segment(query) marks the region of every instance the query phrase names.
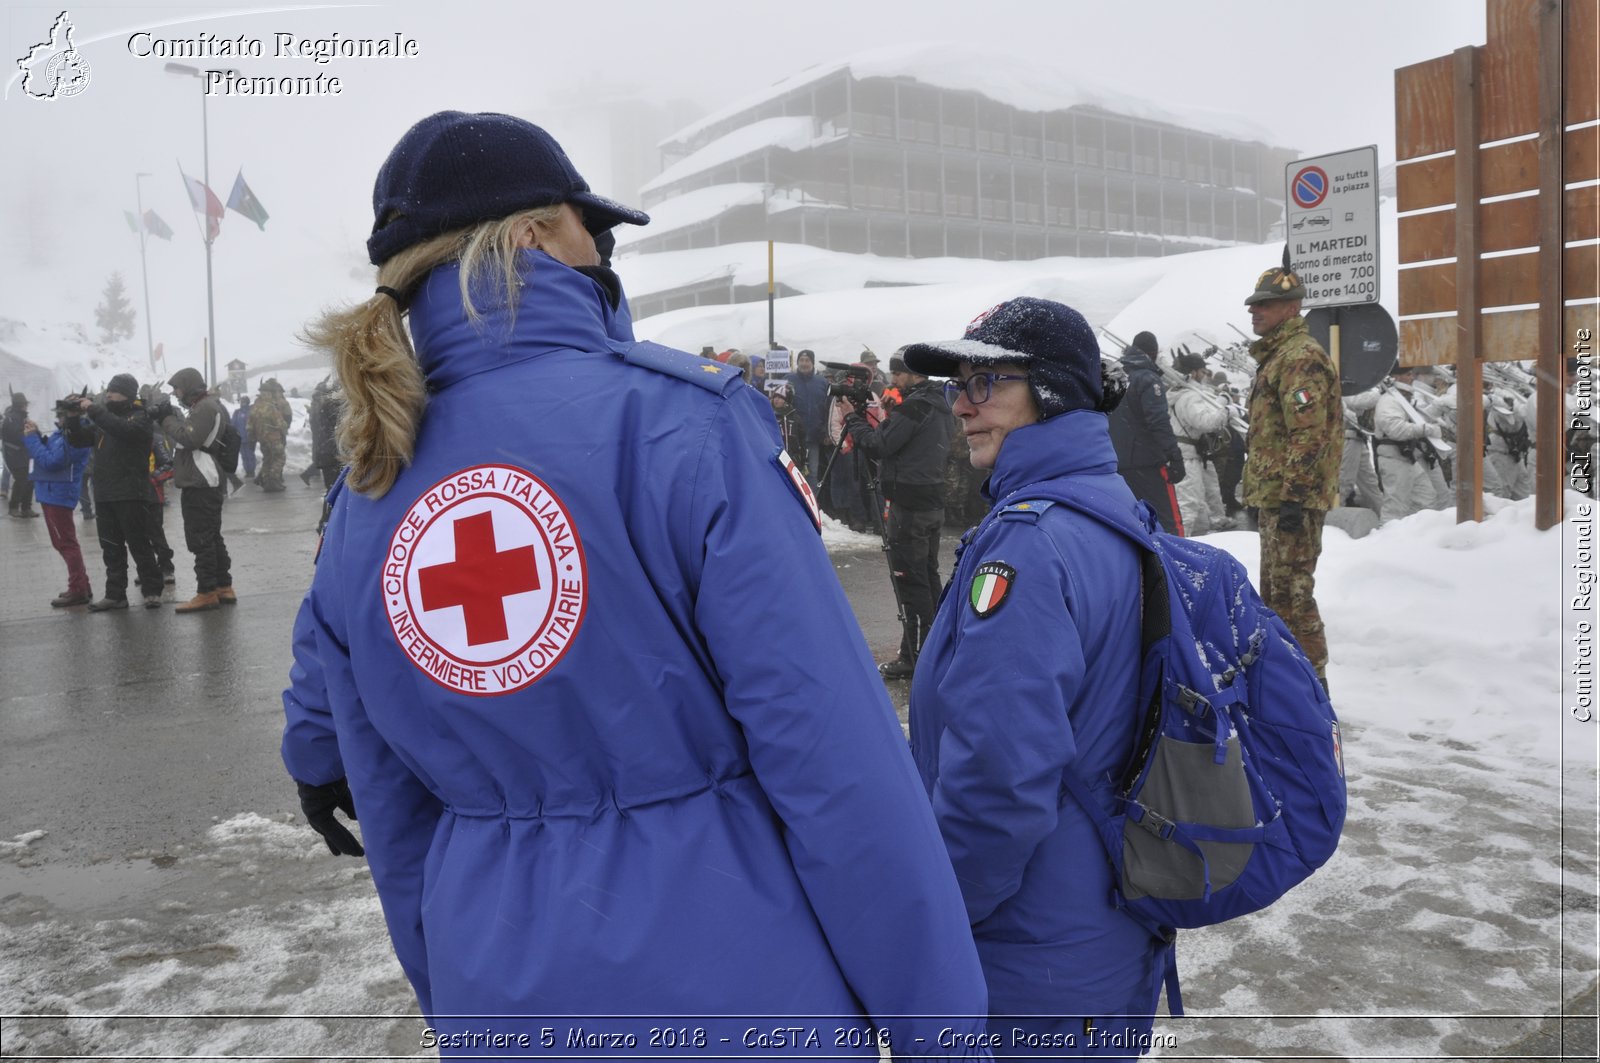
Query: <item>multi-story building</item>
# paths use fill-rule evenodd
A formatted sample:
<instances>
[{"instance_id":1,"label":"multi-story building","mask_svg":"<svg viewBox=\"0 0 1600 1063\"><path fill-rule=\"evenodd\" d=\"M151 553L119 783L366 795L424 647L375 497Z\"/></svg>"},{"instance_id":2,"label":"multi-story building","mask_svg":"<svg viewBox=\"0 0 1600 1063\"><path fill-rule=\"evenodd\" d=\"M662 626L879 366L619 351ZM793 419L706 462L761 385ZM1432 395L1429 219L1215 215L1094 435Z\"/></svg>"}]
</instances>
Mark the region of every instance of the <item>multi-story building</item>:
<instances>
[{"instance_id":1,"label":"multi-story building","mask_svg":"<svg viewBox=\"0 0 1600 1063\"><path fill-rule=\"evenodd\" d=\"M882 50L784 79L758 98L713 114L662 141L664 169L641 189L656 222L626 238L627 253L669 251L768 239L885 256L1027 259L1056 256L1150 256L1262 241L1282 215L1283 172L1295 152L1271 145L1244 120L1169 112L1133 98L1089 90L1054 71L1019 71L1014 62L945 46Z\"/></svg>"}]
</instances>

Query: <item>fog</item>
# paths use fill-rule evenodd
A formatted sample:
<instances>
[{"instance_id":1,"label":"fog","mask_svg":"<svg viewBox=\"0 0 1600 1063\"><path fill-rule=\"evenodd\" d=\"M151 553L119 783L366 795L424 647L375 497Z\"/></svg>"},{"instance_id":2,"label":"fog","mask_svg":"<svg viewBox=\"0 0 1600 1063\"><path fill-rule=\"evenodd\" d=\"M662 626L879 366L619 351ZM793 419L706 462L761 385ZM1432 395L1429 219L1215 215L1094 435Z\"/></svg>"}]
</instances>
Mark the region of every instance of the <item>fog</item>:
<instances>
[{"instance_id":1,"label":"fog","mask_svg":"<svg viewBox=\"0 0 1600 1063\"><path fill-rule=\"evenodd\" d=\"M123 218L140 201L175 230L171 242L151 239L147 251L153 339L167 349L167 370L200 362L205 324L205 259L200 216L191 209L178 169L202 177L224 202L239 171L270 216L263 230L229 210L213 250L218 356L261 364L297 355L293 332L321 304L371 291L363 244L369 226L371 182L387 150L410 123L437 109L502 110L527 117L551 129L598 192L633 199L639 175L612 163L610 118L620 104L646 104L683 122L762 92L771 82L866 49L915 41L957 41L1004 61L1051 64L1117 95L1140 97L1176 113L1241 116L1307 156L1376 142L1382 162L1393 160L1393 70L1484 40L1484 0L1350 0L1325 9L1216 0L1118 5L1060 0L890 3L819 0L800 5L697 0L668 4L617 0L602 6L497 3L325 5L221 9L124 4L67 9L90 80L79 94L42 101L24 92L16 60L48 37L61 7L9 4L4 25L7 71L0 111L8 164L0 174L0 319L93 324L93 309L111 271L122 272L139 313L138 347L145 341L138 241ZM213 89L204 106L210 153L202 153L202 81L163 70L168 61L262 77L322 78L321 94L258 96ZM412 56L317 59L279 53L349 38L394 41ZM242 39L262 55L217 54ZM199 45L213 54L171 56Z\"/></svg>"}]
</instances>

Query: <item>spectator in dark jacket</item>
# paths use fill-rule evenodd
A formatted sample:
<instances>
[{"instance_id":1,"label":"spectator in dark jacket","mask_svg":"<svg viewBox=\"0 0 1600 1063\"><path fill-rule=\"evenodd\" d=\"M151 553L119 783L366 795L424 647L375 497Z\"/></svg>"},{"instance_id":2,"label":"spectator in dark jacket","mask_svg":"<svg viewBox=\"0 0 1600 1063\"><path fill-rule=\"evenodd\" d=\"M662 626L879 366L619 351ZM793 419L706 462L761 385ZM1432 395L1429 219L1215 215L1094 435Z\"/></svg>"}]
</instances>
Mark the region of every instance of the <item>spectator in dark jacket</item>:
<instances>
[{"instance_id":1,"label":"spectator in dark jacket","mask_svg":"<svg viewBox=\"0 0 1600 1063\"><path fill-rule=\"evenodd\" d=\"M793 455L801 464L811 485L816 489L822 472L823 456L828 445L828 384L826 379L815 371L815 354L807 348L796 355L795 370L788 381L793 389L793 404L798 416L805 443L804 452Z\"/></svg>"},{"instance_id":2,"label":"spectator in dark jacket","mask_svg":"<svg viewBox=\"0 0 1600 1063\"><path fill-rule=\"evenodd\" d=\"M237 600L232 586L231 563L222 534L222 508L227 490L226 477L214 453L229 413L218 398L208 393L202 374L190 366L176 372L168 382L179 401L190 411L186 419L168 404L160 412L162 430L177 446L173 484L181 490L181 503L186 543L195 558L197 593L192 599L176 607L175 612L191 613L234 604Z\"/></svg>"},{"instance_id":3,"label":"spectator in dark jacket","mask_svg":"<svg viewBox=\"0 0 1600 1063\"><path fill-rule=\"evenodd\" d=\"M938 552L946 486L945 473L955 422L941 385L910 371L897 353L890 361L892 383L902 399L876 429L845 399L840 399L846 410L844 429L862 454L878 463L881 492L888 505L887 541L891 574L901 612L902 640L898 656L879 666L885 678L909 678L935 613L939 591Z\"/></svg>"},{"instance_id":4,"label":"spectator in dark jacket","mask_svg":"<svg viewBox=\"0 0 1600 1063\"><path fill-rule=\"evenodd\" d=\"M8 500L9 516L23 518L40 516L33 504L33 487L29 472L29 455L24 440L24 425L28 419L28 400L22 392L13 392L10 405L0 422L0 447L3 451L5 466L11 477L11 485Z\"/></svg>"},{"instance_id":5,"label":"spectator in dark jacket","mask_svg":"<svg viewBox=\"0 0 1600 1063\"><path fill-rule=\"evenodd\" d=\"M1118 470L1137 498L1150 504L1167 533L1183 534L1173 485L1184 480L1185 468L1179 446L1171 427L1170 413L1160 372L1153 359L1159 350L1156 338L1148 331L1139 332L1120 360L1129 377L1128 393L1109 419L1111 436L1118 460Z\"/></svg>"},{"instance_id":6,"label":"spectator in dark jacket","mask_svg":"<svg viewBox=\"0 0 1600 1063\"><path fill-rule=\"evenodd\" d=\"M150 534L151 506L157 497L150 475L153 427L142 403L137 400L138 384L130 374L114 375L100 405L80 398L78 423L67 428L69 444L95 448L93 487L97 516L97 527L106 574L104 597L88 606L94 612L127 609L128 555L132 554L146 608L160 607L163 579Z\"/></svg>"}]
</instances>

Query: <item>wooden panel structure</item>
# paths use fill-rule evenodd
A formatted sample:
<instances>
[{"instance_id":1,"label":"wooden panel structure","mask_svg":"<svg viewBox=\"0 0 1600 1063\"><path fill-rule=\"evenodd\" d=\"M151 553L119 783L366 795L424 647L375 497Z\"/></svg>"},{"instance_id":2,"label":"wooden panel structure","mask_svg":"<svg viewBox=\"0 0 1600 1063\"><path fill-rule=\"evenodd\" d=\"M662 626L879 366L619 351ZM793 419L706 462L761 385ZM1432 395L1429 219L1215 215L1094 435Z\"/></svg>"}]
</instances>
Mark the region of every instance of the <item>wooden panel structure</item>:
<instances>
[{"instance_id":1,"label":"wooden panel structure","mask_svg":"<svg viewBox=\"0 0 1600 1063\"><path fill-rule=\"evenodd\" d=\"M1486 9L1487 33L1486 43L1481 49L1476 97L1480 108L1479 143L1496 141L1536 131L1539 121L1539 11L1545 0L1489 0Z\"/></svg>"},{"instance_id":2,"label":"wooden panel structure","mask_svg":"<svg viewBox=\"0 0 1600 1063\"><path fill-rule=\"evenodd\" d=\"M1521 361L1536 358L1538 351L1538 309L1481 314L1483 329L1483 361ZM1441 365L1454 363L1457 359L1458 318L1450 317L1404 320L1399 323L1399 341L1402 363L1408 365ZM1565 307L1564 322L1565 335L1573 336L1579 328L1589 328L1592 335L1600 336L1600 303Z\"/></svg>"},{"instance_id":3,"label":"wooden panel structure","mask_svg":"<svg viewBox=\"0 0 1600 1063\"><path fill-rule=\"evenodd\" d=\"M1565 7L1564 43L1565 47L1564 68L1565 97L1564 102L1564 123L1569 126L1600 119L1600 64L1596 61L1597 43L1600 39L1600 0L1567 0ZM1569 174L1567 180L1571 182L1577 180Z\"/></svg>"},{"instance_id":4,"label":"wooden panel structure","mask_svg":"<svg viewBox=\"0 0 1600 1063\"><path fill-rule=\"evenodd\" d=\"M1600 121L1600 0L1486 0L1486 44L1396 70L1396 175L1402 269L1399 287L1401 361L1406 364L1456 364L1459 438L1466 442L1457 471L1457 517L1481 520L1481 449L1472 437L1481 386L1481 360L1537 360L1539 378L1535 524L1543 530L1561 521L1563 487L1560 385L1565 348L1582 327L1600 335L1600 304L1566 305L1600 298L1600 246L1567 247L1568 243L1600 239L1600 186L1569 187L1600 179L1600 126L1571 127ZM1535 307L1487 314L1480 308Z\"/></svg>"},{"instance_id":5,"label":"wooden panel structure","mask_svg":"<svg viewBox=\"0 0 1600 1063\"><path fill-rule=\"evenodd\" d=\"M1396 157L1399 162L1454 149L1454 113L1453 60L1449 55L1396 70L1395 90L1396 114Z\"/></svg>"},{"instance_id":6,"label":"wooden panel structure","mask_svg":"<svg viewBox=\"0 0 1600 1063\"><path fill-rule=\"evenodd\" d=\"M1483 309L1541 303L1543 294L1539 272L1539 255L1536 251L1480 260L1478 291ZM1459 308L1455 262L1414 267L1401 272L1400 311L1402 317L1449 312ZM1592 276L1593 269L1585 270L1585 266L1593 261L1595 248L1577 247L1564 250L1564 265L1568 275L1565 281L1567 301L1598 296ZM1586 284L1583 275L1586 271L1592 274Z\"/></svg>"},{"instance_id":7,"label":"wooden panel structure","mask_svg":"<svg viewBox=\"0 0 1600 1063\"><path fill-rule=\"evenodd\" d=\"M1531 139L1480 149L1481 194L1486 198L1538 190L1538 140ZM1456 156L1450 155L1415 163L1399 165L1396 170L1397 209L1403 213L1453 204ZM1568 184L1600 179L1600 127L1592 126L1565 134L1563 141L1565 179Z\"/></svg>"},{"instance_id":8,"label":"wooden panel structure","mask_svg":"<svg viewBox=\"0 0 1600 1063\"><path fill-rule=\"evenodd\" d=\"M1535 196L1480 204L1478 216L1480 253L1490 253L1535 247L1540 243L1538 201ZM1452 258L1456 255L1455 209L1400 217L1400 263L1408 264ZM1600 239L1600 184L1565 191L1565 242Z\"/></svg>"}]
</instances>

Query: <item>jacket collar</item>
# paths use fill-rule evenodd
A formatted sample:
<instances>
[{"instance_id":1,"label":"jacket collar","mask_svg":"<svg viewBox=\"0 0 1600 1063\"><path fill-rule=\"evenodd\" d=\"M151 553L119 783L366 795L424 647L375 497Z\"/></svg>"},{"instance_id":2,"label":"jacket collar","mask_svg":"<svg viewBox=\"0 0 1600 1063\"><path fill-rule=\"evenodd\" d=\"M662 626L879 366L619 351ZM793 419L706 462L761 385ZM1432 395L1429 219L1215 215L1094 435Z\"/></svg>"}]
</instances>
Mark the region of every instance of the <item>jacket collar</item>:
<instances>
[{"instance_id":1,"label":"jacket collar","mask_svg":"<svg viewBox=\"0 0 1600 1063\"><path fill-rule=\"evenodd\" d=\"M1122 365L1130 371L1134 370L1156 372L1156 364L1148 354L1141 349L1131 346L1125 350L1120 359Z\"/></svg>"},{"instance_id":2,"label":"jacket collar","mask_svg":"<svg viewBox=\"0 0 1600 1063\"><path fill-rule=\"evenodd\" d=\"M614 311L605 288L597 281L574 270L539 250L519 251L520 298L514 320L502 292L487 282L473 295L481 317L477 323L468 320L459 291L460 263L443 264L428 274L417 291L410 309L410 330L430 391L438 391L466 377L559 350L624 353L635 344L625 300Z\"/></svg>"},{"instance_id":3,"label":"jacket collar","mask_svg":"<svg viewBox=\"0 0 1600 1063\"><path fill-rule=\"evenodd\" d=\"M991 501L1000 502L1034 484L1071 475L1116 473L1116 455L1110 439L1107 416L1102 412L1088 410L1072 410L1010 432L1002 444L995 467L983 490Z\"/></svg>"},{"instance_id":4,"label":"jacket collar","mask_svg":"<svg viewBox=\"0 0 1600 1063\"><path fill-rule=\"evenodd\" d=\"M1259 365L1263 364L1292 337L1304 333L1308 333L1308 327L1303 316L1295 315L1287 319L1267 334L1251 344L1249 349L1251 355Z\"/></svg>"}]
</instances>

